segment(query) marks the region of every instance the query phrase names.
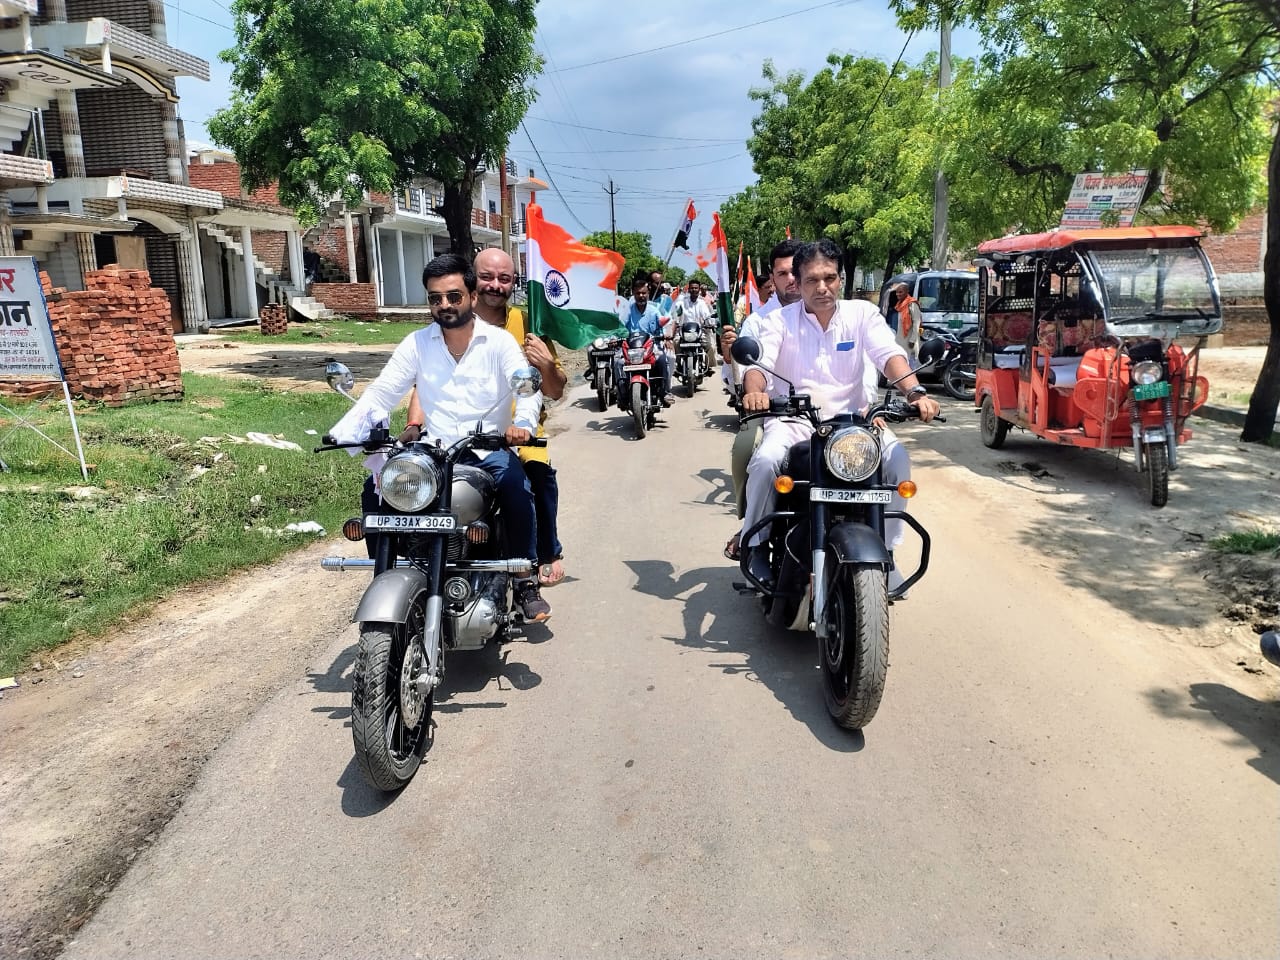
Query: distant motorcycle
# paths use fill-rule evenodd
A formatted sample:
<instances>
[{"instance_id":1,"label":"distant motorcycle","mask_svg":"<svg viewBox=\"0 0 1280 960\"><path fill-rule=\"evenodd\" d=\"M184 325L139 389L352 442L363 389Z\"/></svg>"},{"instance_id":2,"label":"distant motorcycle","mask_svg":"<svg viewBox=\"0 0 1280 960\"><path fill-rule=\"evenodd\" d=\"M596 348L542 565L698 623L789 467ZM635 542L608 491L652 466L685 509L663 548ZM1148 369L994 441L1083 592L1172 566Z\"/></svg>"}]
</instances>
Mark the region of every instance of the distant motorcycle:
<instances>
[{"instance_id":1,"label":"distant motorcycle","mask_svg":"<svg viewBox=\"0 0 1280 960\"><path fill-rule=\"evenodd\" d=\"M683 385L688 396L692 397L704 378L708 375L706 337L701 325L695 320L685 320L680 323L676 349L676 362L675 375Z\"/></svg>"},{"instance_id":2,"label":"distant motorcycle","mask_svg":"<svg viewBox=\"0 0 1280 960\"><path fill-rule=\"evenodd\" d=\"M622 341L616 337L598 337L589 346L587 352L587 364L585 376L595 389L600 412L605 412L614 393L613 366L621 348Z\"/></svg>"},{"instance_id":3,"label":"distant motorcycle","mask_svg":"<svg viewBox=\"0 0 1280 960\"><path fill-rule=\"evenodd\" d=\"M948 395L961 401L973 401L975 394L978 345L976 328L969 328L956 332L945 330L931 330L919 348L919 359L926 364L932 364L932 369Z\"/></svg>"},{"instance_id":4,"label":"distant motorcycle","mask_svg":"<svg viewBox=\"0 0 1280 960\"><path fill-rule=\"evenodd\" d=\"M648 430L655 425L657 412L662 408L659 397L663 387L654 385L655 368L662 339L643 333L633 333L628 336L621 350L621 356L615 363L616 396L619 409L630 414L635 424L637 436L644 439Z\"/></svg>"}]
</instances>

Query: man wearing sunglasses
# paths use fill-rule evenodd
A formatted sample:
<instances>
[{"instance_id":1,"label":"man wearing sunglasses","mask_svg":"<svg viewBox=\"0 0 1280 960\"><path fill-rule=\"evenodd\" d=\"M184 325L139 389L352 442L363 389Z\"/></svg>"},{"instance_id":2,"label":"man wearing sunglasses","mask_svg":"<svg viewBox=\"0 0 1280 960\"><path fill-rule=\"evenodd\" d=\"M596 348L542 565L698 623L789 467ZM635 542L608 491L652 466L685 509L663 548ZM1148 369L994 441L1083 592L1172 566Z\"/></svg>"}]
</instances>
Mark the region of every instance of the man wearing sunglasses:
<instances>
[{"instance_id":1,"label":"man wearing sunglasses","mask_svg":"<svg viewBox=\"0 0 1280 960\"><path fill-rule=\"evenodd\" d=\"M512 374L528 365L520 346L508 331L476 321L477 277L469 262L454 253L437 257L424 267L423 279L433 323L414 331L398 345L382 371L330 433L341 442L364 439L357 434L370 416L392 411L413 386L422 410L421 422L410 422L410 428L448 445L460 439L483 420L486 430L501 432L512 446L528 442L537 428L542 394L516 399L513 410L508 383ZM535 509L529 481L516 455L509 450L467 451L459 462L476 464L494 477L504 519L507 555L537 561ZM540 596L537 580L532 577L516 583L516 599L526 620L543 621L550 617L551 608Z\"/></svg>"}]
</instances>

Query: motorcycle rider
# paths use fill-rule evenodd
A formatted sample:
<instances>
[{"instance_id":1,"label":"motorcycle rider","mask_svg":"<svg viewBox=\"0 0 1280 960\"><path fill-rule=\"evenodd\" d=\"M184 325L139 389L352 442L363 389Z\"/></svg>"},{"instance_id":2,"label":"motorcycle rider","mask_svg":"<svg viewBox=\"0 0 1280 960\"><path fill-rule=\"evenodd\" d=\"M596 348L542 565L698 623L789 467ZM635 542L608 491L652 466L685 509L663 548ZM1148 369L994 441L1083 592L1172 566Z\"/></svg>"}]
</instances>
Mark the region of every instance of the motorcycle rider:
<instances>
[{"instance_id":1,"label":"motorcycle rider","mask_svg":"<svg viewBox=\"0 0 1280 960\"><path fill-rule=\"evenodd\" d=\"M663 337L664 320L659 310L649 299L650 278L645 272L638 272L633 279L632 287L633 297L628 309L623 318L628 334L643 333L656 338ZM671 389L671 365L660 343L656 352L654 372L659 391L659 401L664 408L672 406ZM620 397L627 383L623 375L623 360L620 355L614 359L614 379Z\"/></svg>"},{"instance_id":2,"label":"motorcycle rider","mask_svg":"<svg viewBox=\"0 0 1280 960\"><path fill-rule=\"evenodd\" d=\"M710 306L703 297L702 283L691 279L688 283L686 293L682 295L676 303L677 311L682 313L681 321L694 321L698 322L700 329L704 330L711 325L712 319ZM714 358L711 354L707 356L707 369L711 369Z\"/></svg>"},{"instance_id":3,"label":"motorcycle rider","mask_svg":"<svg viewBox=\"0 0 1280 960\"><path fill-rule=\"evenodd\" d=\"M434 259L424 267L423 278L433 323L413 331L397 346L387 364L330 432L338 442L357 442L367 437L373 424L385 419L412 385L416 387L423 413L421 429L429 437L450 445L472 431L481 419L513 445L525 443L534 436L541 406L541 394L518 398L512 406L508 384L510 376L528 364L514 336L487 324L475 324L476 274L466 260L457 254L445 254ZM507 557L537 560L535 509L529 481L515 454L506 449L494 451L464 451L458 462L476 465L494 477L503 515ZM515 599L526 620L545 621L552 609L541 597L536 577L516 581Z\"/></svg>"},{"instance_id":4,"label":"motorcycle rider","mask_svg":"<svg viewBox=\"0 0 1280 960\"><path fill-rule=\"evenodd\" d=\"M478 297L474 311L477 317L494 326L505 329L522 344L528 362L542 373L541 393L548 400L560 400L567 382L567 377L551 341L527 332L524 313L509 304L515 281L515 264L510 256L498 248L486 248L477 254L474 263L478 286ZM541 586L552 586L564 579L562 564L563 550L558 537L558 485L556 469L550 463L550 447L520 446L516 452L528 476L535 503L539 575ZM408 424L422 424L423 418L415 389L409 399ZM540 413L537 435L545 439L546 405Z\"/></svg>"},{"instance_id":5,"label":"motorcycle rider","mask_svg":"<svg viewBox=\"0 0 1280 960\"><path fill-rule=\"evenodd\" d=\"M941 409L912 373L905 351L898 346L875 306L863 300L841 300L843 251L832 240L824 239L803 245L791 261L801 300L766 315L760 326L760 365L749 367L744 376L744 411L768 411L771 396L787 396L787 386L759 367L765 367L794 384L796 392L809 394L824 416L864 411L877 396L865 369L870 363L892 380L903 377L899 386L925 422L932 419ZM772 510L775 500L774 481L792 446L808 439L812 429L809 422L777 418L764 420L762 439L748 463L744 532ZM887 427L881 436L885 481L895 484L911 476L908 453ZM747 560L753 575L766 583L771 576L762 545L768 533L759 530L745 546L752 551ZM897 521L888 537L891 552L902 541L901 521ZM904 510L906 502L895 493L890 510Z\"/></svg>"}]
</instances>

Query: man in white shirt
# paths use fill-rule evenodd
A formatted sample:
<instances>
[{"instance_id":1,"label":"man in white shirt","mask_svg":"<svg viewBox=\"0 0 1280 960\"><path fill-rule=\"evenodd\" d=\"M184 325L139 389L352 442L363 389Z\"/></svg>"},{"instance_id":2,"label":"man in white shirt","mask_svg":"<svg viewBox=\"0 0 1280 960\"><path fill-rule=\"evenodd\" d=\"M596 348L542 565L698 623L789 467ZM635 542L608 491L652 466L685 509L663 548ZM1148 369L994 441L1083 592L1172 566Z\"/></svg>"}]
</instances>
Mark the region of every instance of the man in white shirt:
<instances>
[{"instance_id":1,"label":"man in white shirt","mask_svg":"<svg viewBox=\"0 0 1280 960\"><path fill-rule=\"evenodd\" d=\"M474 312L477 285L475 272L467 261L454 253L435 258L424 269L423 278L433 323L412 332L396 348L384 369L330 433L340 442L354 442L366 438L371 424L384 418L414 386L423 412L420 435L450 445L483 423L483 431L504 433L509 444L527 443L536 432L542 399L540 394L516 399L513 417L509 377L529 365L518 343L508 331L485 323L477 324ZM459 462L477 465L494 477L503 517L507 557L537 559L534 501L526 474L512 450L464 452ZM530 578L516 584L516 599L528 620L546 620L551 608L540 597L536 579Z\"/></svg>"},{"instance_id":2,"label":"man in white shirt","mask_svg":"<svg viewBox=\"0 0 1280 960\"><path fill-rule=\"evenodd\" d=\"M925 421L931 420L941 409L913 376L906 356L874 305L862 300L840 301L843 253L833 241L825 239L805 245L792 258L801 299L762 318L758 339L761 346L760 366L775 371L778 379L753 365L744 373L744 412L767 411L771 396L786 396L788 388L778 377L791 381L797 393L809 394L824 417L865 410L877 395L866 366L872 365L892 380L902 377L900 387ZM763 436L748 465L744 532L774 509L775 496L773 484L791 447L809 438L812 428L807 421L769 419L764 422ZM894 483L910 475L908 455L891 431L883 432L885 479ZM752 548L751 569L758 579L768 580L768 566L758 546L766 540L766 531L758 531L744 547ZM900 544L900 522L888 536L890 550ZM906 502L896 495L890 509L903 510Z\"/></svg>"}]
</instances>

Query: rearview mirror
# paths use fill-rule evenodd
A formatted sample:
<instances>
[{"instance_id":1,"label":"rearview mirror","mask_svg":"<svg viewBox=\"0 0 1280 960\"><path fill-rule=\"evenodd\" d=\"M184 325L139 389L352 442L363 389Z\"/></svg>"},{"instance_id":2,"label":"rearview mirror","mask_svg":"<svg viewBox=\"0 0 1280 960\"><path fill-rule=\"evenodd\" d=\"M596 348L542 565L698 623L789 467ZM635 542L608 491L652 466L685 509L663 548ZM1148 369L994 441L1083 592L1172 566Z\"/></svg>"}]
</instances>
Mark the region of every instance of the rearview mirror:
<instances>
[{"instance_id":1,"label":"rearview mirror","mask_svg":"<svg viewBox=\"0 0 1280 960\"><path fill-rule=\"evenodd\" d=\"M741 365L753 365L760 359L761 351L759 342L752 337L743 337L735 340L731 347L731 354L735 362Z\"/></svg>"},{"instance_id":2,"label":"rearview mirror","mask_svg":"<svg viewBox=\"0 0 1280 960\"><path fill-rule=\"evenodd\" d=\"M531 366L518 369L511 376L509 383L514 394L518 397L523 398L531 396L539 391L542 384L542 374L535 368Z\"/></svg>"},{"instance_id":3,"label":"rearview mirror","mask_svg":"<svg viewBox=\"0 0 1280 960\"><path fill-rule=\"evenodd\" d=\"M343 363L335 361L330 361L326 364L325 373L326 381L331 388L349 399L355 399L350 395L355 383L355 377L351 370Z\"/></svg>"}]
</instances>

